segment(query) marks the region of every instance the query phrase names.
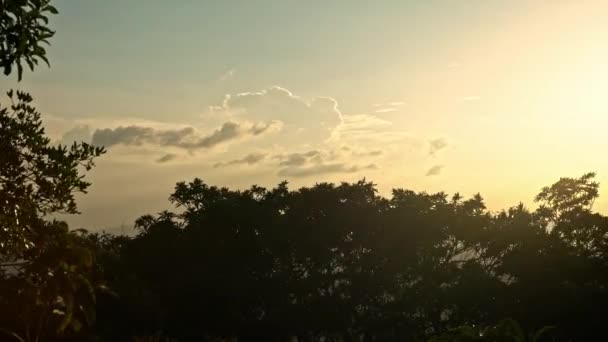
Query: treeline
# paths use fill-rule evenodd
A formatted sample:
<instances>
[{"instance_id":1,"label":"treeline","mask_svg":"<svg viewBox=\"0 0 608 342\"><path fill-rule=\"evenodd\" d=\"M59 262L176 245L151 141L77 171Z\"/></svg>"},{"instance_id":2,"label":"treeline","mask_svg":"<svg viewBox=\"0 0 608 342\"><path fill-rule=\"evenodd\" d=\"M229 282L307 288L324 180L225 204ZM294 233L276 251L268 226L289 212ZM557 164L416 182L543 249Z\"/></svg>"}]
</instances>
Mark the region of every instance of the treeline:
<instances>
[{"instance_id":1,"label":"treeline","mask_svg":"<svg viewBox=\"0 0 608 342\"><path fill-rule=\"evenodd\" d=\"M590 210L598 189L591 173L578 178L563 178L537 195L541 207L533 212L521 205L496 213L487 211L479 194L468 200L456 195L418 193L396 188L390 198L379 196L373 184L365 181L338 184L323 183L290 192L285 182L270 190L255 186L245 192L210 186L199 180L178 184L169 200L180 210L142 217L137 221L135 238L94 233L86 236L96 248L99 275L112 292L97 298L97 332L107 340L126 340L130 337L160 334L181 341L201 341L219 337L250 341L287 341L292 335L303 341L424 341L432 336L465 325L491 325L507 317L518 321L524 331L531 333L550 325L558 328L548 340L579 341L593 340L603 334L608 293L608 218Z\"/></svg>"}]
</instances>

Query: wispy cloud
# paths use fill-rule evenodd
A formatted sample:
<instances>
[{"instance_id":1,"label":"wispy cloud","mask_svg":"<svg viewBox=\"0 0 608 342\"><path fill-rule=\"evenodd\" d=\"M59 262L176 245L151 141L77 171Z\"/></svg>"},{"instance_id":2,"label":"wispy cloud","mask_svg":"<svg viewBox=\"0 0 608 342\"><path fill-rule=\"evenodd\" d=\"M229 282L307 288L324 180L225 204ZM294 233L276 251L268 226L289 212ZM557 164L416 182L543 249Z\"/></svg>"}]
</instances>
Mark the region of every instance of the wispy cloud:
<instances>
[{"instance_id":1,"label":"wispy cloud","mask_svg":"<svg viewBox=\"0 0 608 342\"><path fill-rule=\"evenodd\" d=\"M238 159L234 159L226 162L219 162L215 164L214 165L215 168L226 166L234 165L243 164L251 165L259 163L267 157L267 153L252 153Z\"/></svg>"},{"instance_id":2,"label":"wispy cloud","mask_svg":"<svg viewBox=\"0 0 608 342\"><path fill-rule=\"evenodd\" d=\"M220 81L226 81L234 77L236 73L236 69L235 68L231 68L222 74L219 78Z\"/></svg>"},{"instance_id":3,"label":"wispy cloud","mask_svg":"<svg viewBox=\"0 0 608 342\"><path fill-rule=\"evenodd\" d=\"M220 144L249 136L257 136L269 132L275 131L280 129L281 123L277 121L265 122L259 122L254 124L243 122L228 121L211 133L205 134L201 133L193 127L187 127L175 130L160 130L150 127L133 125L114 128L96 129L92 136L92 144L99 146L109 147L120 144L130 146L140 146L145 144L149 144L181 148L192 150L210 148Z\"/></svg>"},{"instance_id":4,"label":"wispy cloud","mask_svg":"<svg viewBox=\"0 0 608 342\"><path fill-rule=\"evenodd\" d=\"M65 145L70 145L75 142L79 142L83 141L87 143L91 141L91 131L89 125L78 125L64 133L61 139L61 143Z\"/></svg>"},{"instance_id":5,"label":"wispy cloud","mask_svg":"<svg viewBox=\"0 0 608 342\"><path fill-rule=\"evenodd\" d=\"M377 114L384 113L393 112L397 111L397 108L381 108L376 110L375 109L375 113L379 113Z\"/></svg>"},{"instance_id":6,"label":"wispy cloud","mask_svg":"<svg viewBox=\"0 0 608 342\"><path fill-rule=\"evenodd\" d=\"M404 106L406 103L402 101L394 101L390 102L382 103L377 103L373 105L373 107L377 108L373 111L378 114L394 112L398 110L398 108Z\"/></svg>"},{"instance_id":7,"label":"wispy cloud","mask_svg":"<svg viewBox=\"0 0 608 342\"><path fill-rule=\"evenodd\" d=\"M317 150L311 150L311 151L300 153L293 153L285 155L278 155L274 157L280 160L279 166L300 166L306 164L310 162L322 162L322 157L321 152Z\"/></svg>"},{"instance_id":8,"label":"wispy cloud","mask_svg":"<svg viewBox=\"0 0 608 342\"><path fill-rule=\"evenodd\" d=\"M278 176L303 177L322 174L337 173L353 173L365 170L376 169L378 167L374 164L362 165L349 165L345 163L332 163L328 164L322 164L304 167L291 167L285 168L279 171Z\"/></svg>"},{"instance_id":9,"label":"wispy cloud","mask_svg":"<svg viewBox=\"0 0 608 342\"><path fill-rule=\"evenodd\" d=\"M164 155L155 161L158 163L165 163L173 160L177 158L177 155L172 153L169 153Z\"/></svg>"},{"instance_id":10,"label":"wispy cloud","mask_svg":"<svg viewBox=\"0 0 608 342\"><path fill-rule=\"evenodd\" d=\"M444 167L443 165L436 165L434 166L433 166L427 171L426 176L434 176L439 175L442 171Z\"/></svg>"},{"instance_id":11,"label":"wispy cloud","mask_svg":"<svg viewBox=\"0 0 608 342\"><path fill-rule=\"evenodd\" d=\"M431 140L429 143L429 154L431 155L435 155L438 151L443 149L448 146L448 142L443 138L438 138Z\"/></svg>"},{"instance_id":12,"label":"wispy cloud","mask_svg":"<svg viewBox=\"0 0 608 342\"><path fill-rule=\"evenodd\" d=\"M406 105L406 102L400 101L391 101L393 102L377 103L373 104L374 107L398 107Z\"/></svg>"}]
</instances>

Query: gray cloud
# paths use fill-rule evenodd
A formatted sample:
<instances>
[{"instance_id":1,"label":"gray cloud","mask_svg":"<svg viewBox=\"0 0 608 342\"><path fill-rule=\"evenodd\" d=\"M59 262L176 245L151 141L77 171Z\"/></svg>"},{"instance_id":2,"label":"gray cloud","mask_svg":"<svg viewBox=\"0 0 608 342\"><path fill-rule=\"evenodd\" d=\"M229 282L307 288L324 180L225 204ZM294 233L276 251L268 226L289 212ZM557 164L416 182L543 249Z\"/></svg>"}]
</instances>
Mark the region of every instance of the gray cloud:
<instances>
[{"instance_id":1,"label":"gray cloud","mask_svg":"<svg viewBox=\"0 0 608 342\"><path fill-rule=\"evenodd\" d=\"M429 155L433 155L440 150L448 146L448 144L446 140L442 138L436 138L438 139L434 139L429 142Z\"/></svg>"},{"instance_id":2,"label":"gray cloud","mask_svg":"<svg viewBox=\"0 0 608 342\"><path fill-rule=\"evenodd\" d=\"M353 156L360 157L373 157L382 155L384 152L381 150L374 150L370 151L362 152L353 151L352 154Z\"/></svg>"},{"instance_id":3,"label":"gray cloud","mask_svg":"<svg viewBox=\"0 0 608 342\"><path fill-rule=\"evenodd\" d=\"M78 125L64 133L61 139L61 144L66 145L71 145L75 142L87 142L87 143L91 141L91 133L89 125Z\"/></svg>"},{"instance_id":4,"label":"gray cloud","mask_svg":"<svg viewBox=\"0 0 608 342\"><path fill-rule=\"evenodd\" d=\"M432 167L427 171L426 176L432 176L439 175L443 169L445 167L442 165L436 165Z\"/></svg>"},{"instance_id":5,"label":"gray cloud","mask_svg":"<svg viewBox=\"0 0 608 342\"><path fill-rule=\"evenodd\" d=\"M232 160L225 162L221 162L214 164L214 168L225 166L243 164L252 165L258 163L263 160L267 157L267 153L251 153L241 158Z\"/></svg>"},{"instance_id":6,"label":"gray cloud","mask_svg":"<svg viewBox=\"0 0 608 342\"><path fill-rule=\"evenodd\" d=\"M320 162L322 161L320 151L312 150L307 152L301 153L294 153L283 155L276 156L276 158L281 160L279 164L281 166L301 166L313 161Z\"/></svg>"},{"instance_id":7,"label":"gray cloud","mask_svg":"<svg viewBox=\"0 0 608 342\"><path fill-rule=\"evenodd\" d=\"M280 170L278 173L279 176L298 177L303 177L315 175L335 173L353 173L365 170L373 169L377 169L377 166L375 164L371 164L362 166L358 165L350 165L343 163L331 163L329 164L320 164L311 166L301 167L288 167Z\"/></svg>"},{"instance_id":8,"label":"gray cloud","mask_svg":"<svg viewBox=\"0 0 608 342\"><path fill-rule=\"evenodd\" d=\"M169 153L164 155L155 161L158 163L165 163L173 160L177 158L177 155L175 154Z\"/></svg>"},{"instance_id":9,"label":"gray cloud","mask_svg":"<svg viewBox=\"0 0 608 342\"><path fill-rule=\"evenodd\" d=\"M140 146L144 144L154 144L162 146L176 147L193 150L193 149L210 148L226 142L239 139L248 136L256 136L280 128L280 122L276 121L255 123L254 125L228 121L209 135L202 135L196 131L192 126L177 130L158 130L153 128L133 125L114 128L97 129L92 136L92 143L95 145L108 147L120 144L132 146Z\"/></svg>"}]
</instances>

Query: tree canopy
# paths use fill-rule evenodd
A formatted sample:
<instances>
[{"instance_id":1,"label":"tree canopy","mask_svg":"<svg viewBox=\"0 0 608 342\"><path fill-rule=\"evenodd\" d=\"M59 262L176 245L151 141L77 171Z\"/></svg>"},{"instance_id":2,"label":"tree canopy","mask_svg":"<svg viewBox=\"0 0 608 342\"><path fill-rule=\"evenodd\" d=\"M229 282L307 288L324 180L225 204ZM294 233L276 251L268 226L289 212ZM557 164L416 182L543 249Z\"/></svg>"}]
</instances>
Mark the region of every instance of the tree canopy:
<instances>
[{"instance_id":1,"label":"tree canopy","mask_svg":"<svg viewBox=\"0 0 608 342\"><path fill-rule=\"evenodd\" d=\"M606 283L608 218L590 210L588 201L578 201L580 193L558 183L541 191L542 196L561 199L570 205L559 207L565 213L578 213L567 220L557 216L547 221L544 206L532 211L521 204L500 212L489 212L478 194L467 200L458 195L420 193L396 188L390 198L379 196L373 183L366 181L339 184L323 183L290 191L285 182L270 190L255 185L245 191L216 187L197 179L177 184L170 199L178 211L143 216L136 223L137 234L133 237L92 234L98 246L98 260L110 287L125 295L107 298L98 309L100 330L109 338L160 333L180 341L195 341L221 337L235 337L239 340L285 340L294 335L301 341L425 341L433 336L471 325L489 328L466 331L504 333L515 326L504 319L515 321L525 339L548 326L559 327L551 337L560 336L561 340L586 340L603 331L602 309L608 302ZM592 176L586 175L571 180L583 189L598 189Z\"/></svg>"}]
</instances>

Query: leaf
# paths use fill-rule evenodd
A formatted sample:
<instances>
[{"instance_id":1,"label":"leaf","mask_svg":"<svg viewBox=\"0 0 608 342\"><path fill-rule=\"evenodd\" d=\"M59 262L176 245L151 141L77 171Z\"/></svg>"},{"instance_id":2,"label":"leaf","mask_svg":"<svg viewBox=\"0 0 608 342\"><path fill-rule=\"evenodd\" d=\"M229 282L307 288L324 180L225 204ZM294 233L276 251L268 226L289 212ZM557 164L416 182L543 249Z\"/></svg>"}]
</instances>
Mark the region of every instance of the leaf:
<instances>
[{"instance_id":1,"label":"leaf","mask_svg":"<svg viewBox=\"0 0 608 342\"><path fill-rule=\"evenodd\" d=\"M556 327L552 326L545 326L539 330L533 335L532 340L531 342L540 342L542 338L549 334L550 333L555 331L556 329Z\"/></svg>"},{"instance_id":2,"label":"leaf","mask_svg":"<svg viewBox=\"0 0 608 342\"><path fill-rule=\"evenodd\" d=\"M47 5L45 9L51 13L57 15L59 13L57 9L53 6L49 5Z\"/></svg>"}]
</instances>

